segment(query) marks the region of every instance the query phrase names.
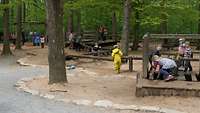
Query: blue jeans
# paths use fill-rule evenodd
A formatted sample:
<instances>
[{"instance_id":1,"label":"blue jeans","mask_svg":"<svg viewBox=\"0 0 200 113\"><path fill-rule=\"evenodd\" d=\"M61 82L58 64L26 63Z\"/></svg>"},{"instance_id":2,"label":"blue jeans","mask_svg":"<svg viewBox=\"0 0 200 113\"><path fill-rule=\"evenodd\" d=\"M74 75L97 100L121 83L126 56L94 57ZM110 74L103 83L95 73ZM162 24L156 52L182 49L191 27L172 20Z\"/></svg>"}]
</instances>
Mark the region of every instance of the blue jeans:
<instances>
[{"instance_id":1,"label":"blue jeans","mask_svg":"<svg viewBox=\"0 0 200 113\"><path fill-rule=\"evenodd\" d=\"M169 76L172 71L172 69L162 69L161 67L160 72L160 77L158 78L165 79Z\"/></svg>"}]
</instances>

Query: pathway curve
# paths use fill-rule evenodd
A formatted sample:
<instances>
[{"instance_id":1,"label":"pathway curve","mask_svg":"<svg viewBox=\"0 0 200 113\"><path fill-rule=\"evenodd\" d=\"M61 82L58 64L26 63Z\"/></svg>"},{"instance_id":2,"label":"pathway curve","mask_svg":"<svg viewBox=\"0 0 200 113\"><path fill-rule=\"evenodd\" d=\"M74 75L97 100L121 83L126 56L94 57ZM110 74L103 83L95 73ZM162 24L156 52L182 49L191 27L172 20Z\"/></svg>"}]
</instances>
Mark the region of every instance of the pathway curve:
<instances>
[{"instance_id":1,"label":"pathway curve","mask_svg":"<svg viewBox=\"0 0 200 113\"><path fill-rule=\"evenodd\" d=\"M127 111L111 110L107 109L91 107L83 106L79 106L72 104L68 104L61 102L57 102L53 100L48 100L37 96L33 96L27 93L23 92L17 91L14 85L19 79L26 77L31 77L39 75L47 75L48 71L48 69L47 68L35 67L28 67L30 66L24 67L18 66L16 63L16 58L13 57L5 58L0 57L0 113L143 113L145 112Z\"/></svg>"}]
</instances>

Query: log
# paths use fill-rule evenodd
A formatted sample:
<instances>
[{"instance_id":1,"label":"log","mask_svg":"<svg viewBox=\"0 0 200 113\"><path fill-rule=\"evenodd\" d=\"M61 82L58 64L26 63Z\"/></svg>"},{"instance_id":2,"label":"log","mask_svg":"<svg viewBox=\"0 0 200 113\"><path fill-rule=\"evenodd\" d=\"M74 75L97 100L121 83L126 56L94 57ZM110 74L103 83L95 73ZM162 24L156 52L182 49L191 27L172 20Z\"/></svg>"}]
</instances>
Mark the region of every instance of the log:
<instances>
[{"instance_id":1,"label":"log","mask_svg":"<svg viewBox=\"0 0 200 113\"><path fill-rule=\"evenodd\" d=\"M177 55L177 52L172 51L170 52L161 52L161 54L168 55ZM191 53L195 54L199 54L200 52L200 51L194 51Z\"/></svg>"},{"instance_id":2,"label":"log","mask_svg":"<svg viewBox=\"0 0 200 113\"><path fill-rule=\"evenodd\" d=\"M79 55L67 55L64 57L69 57L84 58L93 59L98 60L113 61L111 57L103 57L93 56ZM129 62L129 71L132 72L133 70L133 60L142 60L143 58L142 57L128 56L127 57L123 57L122 59L126 59L127 60L128 58Z\"/></svg>"},{"instance_id":3,"label":"log","mask_svg":"<svg viewBox=\"0 0 200 113\"><path fill-rule=\"evenodd\" d=\"M65 55L68 57L73 57L82 58L95 59L100 60L113 61L111 57L103 57L93 56L79 55ZM129 59L131 57L132 60L142 60L143 58L142 57L128 56L126 57L122 57L122 59Z\"/></svg>"},{"instance_id":4,"label":"log","mask_svg":"<svg viewBox=\"0 0 200 113\"><path fill-rule=\"evenodd\" d=\"M112 61L112 58L104 57L93 56L79 55L67 55L68 57L72 57L83 58L94 59L99 60Z\"/></svg>"},{"instance_id":5,"label":"log","mask_svg":"<svg viewBox=\"0 0 200 113\"><path fill-rule=\"evenodd\" d=\"M200 39L200 35L198 34L150 34L150 38L153 39L176 39L180 38L191 39Z\"/></svg>"}]
</instances>

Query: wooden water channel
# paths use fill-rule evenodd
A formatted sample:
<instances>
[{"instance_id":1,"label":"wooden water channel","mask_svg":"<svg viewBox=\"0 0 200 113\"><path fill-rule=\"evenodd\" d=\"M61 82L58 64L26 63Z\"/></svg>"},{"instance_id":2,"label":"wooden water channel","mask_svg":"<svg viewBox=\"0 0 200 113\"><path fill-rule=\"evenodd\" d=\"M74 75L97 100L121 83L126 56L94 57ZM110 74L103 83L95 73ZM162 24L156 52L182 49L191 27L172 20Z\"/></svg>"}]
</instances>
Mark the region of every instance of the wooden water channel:
<instances>
[{"instance_id":1,"label":"wooden water channel","mask_svg":"<svg viewBox=\"0 0 200 113\"><path fill-rule=\"evenodd\" d=\"M66 55L66 57L82 58L90 59L99 60L109 61L113 61L111 57L101 57L95 56L81 55ZM130 56L126 56L121 59L124 60L128 61L129 68L129 72L132 72L133 70L133 61L136 60L142 60L142 57Z\"/></svg>"},{"instance_id":2,"label":"wooden water channel","mask_svg":"<svg viewBox=\"0 0 200 113\"><path fill-rule=\"evenodd\" d=\"M192 72L197 74L195 75L197 76L195 81L184 81L176 80L178 81L165 82L161 80L150 80L146 79L147 75L148 75L149 63L149 55L148 57L149 49L149 43L150 39L175 39L179 38L192 39L200 40L200 35L198 34L193 34L195 35L189 34L165 34L167 35L159 34L147 34L142 38L144 39L143 42L144 47L143 48L143 72L137 74L136 97L137 96L160 96L195 96L200 97L200 83L198 79L200 71L200 66L199 67L199 72ZM200 55L198 55L199 57L199 58L193 59L187 59L193 61L198 61L200 65L200 59ZM198 54L200 54L199 52L196 53Z\"/></svg>"}]
</instances>

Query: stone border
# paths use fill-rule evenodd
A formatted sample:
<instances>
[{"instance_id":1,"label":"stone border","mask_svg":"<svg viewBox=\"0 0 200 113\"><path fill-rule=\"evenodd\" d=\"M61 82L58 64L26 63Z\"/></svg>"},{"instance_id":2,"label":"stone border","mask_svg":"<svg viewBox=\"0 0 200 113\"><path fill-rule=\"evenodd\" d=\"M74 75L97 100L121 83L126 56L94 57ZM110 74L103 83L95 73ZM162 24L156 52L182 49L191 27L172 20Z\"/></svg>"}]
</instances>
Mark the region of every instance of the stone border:
<instances>
[{"instance_id":1,"label":"stone border","mask_svg":"<svg viewBox=\"0 0 200 113\"><path fill-rule=\"evenodd\" d=\"M45 94L36 90L33 90L29 88L27 88L29 87L25 84L29 81L36 79L46 77L44 76L37 76L39 77L29 78L23 78L16 83L15 86L16 87L18 91L22 91L28 93L32 94L30 95L39 96L48 99L57 101L62 102L75 104L77 105L92 106L106 108L110 108L120 110L125 110L142 111L148 112L165 113L185 113L187 112L182 112L170 109L158 107L156 106L146 106L130 105L116 104L109 100L98 100L94 102L90 101L92 100L80 99L72 100L63 98L59 98L55 96L57 95L48 94L48 93Z\"/></svg>"},{"instance_id":2,"label":"stone border","mask_svg":"<svg viewBox=\"0 0 200 113\"><path fill-rule=\"evenodd\" d=\"M14 86L16 87L18 91L22 91L30 94L35 96L39 96L44 98L61 102L68 103L72 103L77 105L92 106L106 108L111 108L119 110L125 110L142 111L148 112L165 113L188 113L186 112L182 112L170 109L158 107L156 106L146 106L130 105L116 104L109 100L98 100L95 102L90 101L92 100L81 99L73 100L61 98L57 98L55 95L49 94L48 93L44 94L43 93L36 90L33 90L29 88L26 85L27 82L32 80L45 77L46 76L36 76L38 77L23 78L18 81ZM22 61L28 57L25 57L18 60L17 61L21 66L25 66L40 67L48 67L44 65L36 65L25 63Z\"/></svg>"},{"instance_id":3,"label":"stone border","mask_svg":"<svg viewBox=\"0 0 200 113\"><path fill-rule=\"evenodd\" d=\"M26 66L39 67L49 67L45 65L38 65L26 63L23 61L25 60L29 57L27 55L26 57L18 59L17 62L20 66Z\"/></svg>"}]
</instances>

